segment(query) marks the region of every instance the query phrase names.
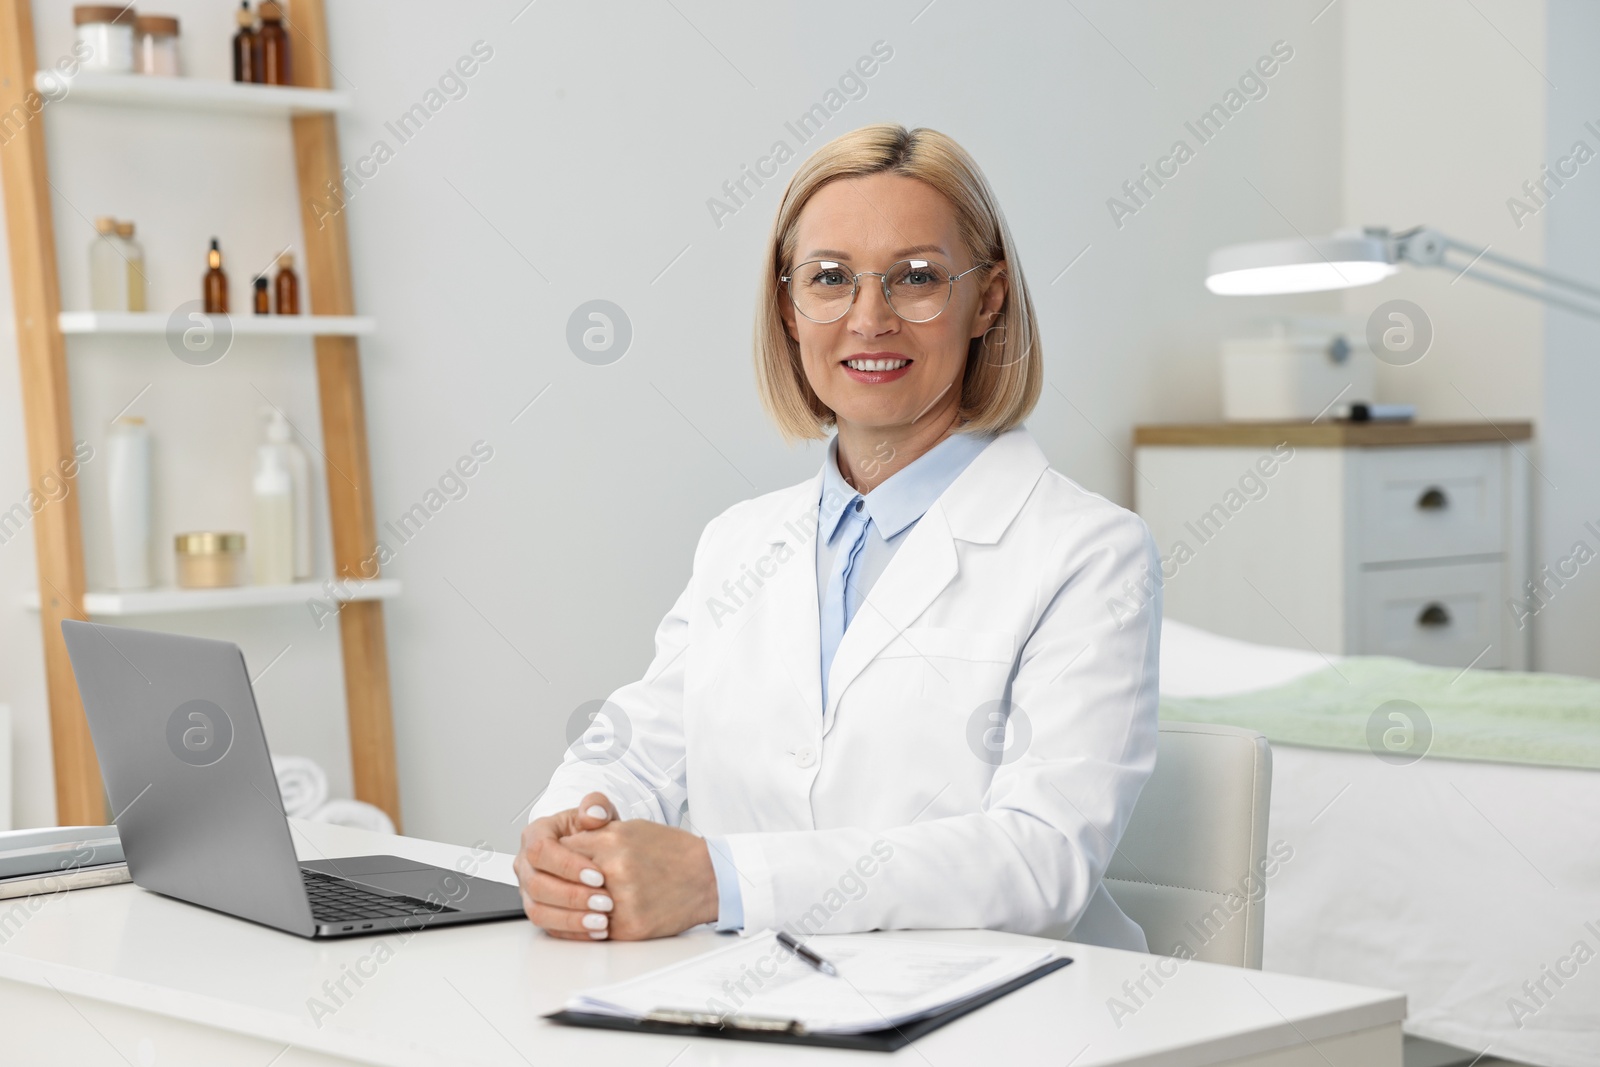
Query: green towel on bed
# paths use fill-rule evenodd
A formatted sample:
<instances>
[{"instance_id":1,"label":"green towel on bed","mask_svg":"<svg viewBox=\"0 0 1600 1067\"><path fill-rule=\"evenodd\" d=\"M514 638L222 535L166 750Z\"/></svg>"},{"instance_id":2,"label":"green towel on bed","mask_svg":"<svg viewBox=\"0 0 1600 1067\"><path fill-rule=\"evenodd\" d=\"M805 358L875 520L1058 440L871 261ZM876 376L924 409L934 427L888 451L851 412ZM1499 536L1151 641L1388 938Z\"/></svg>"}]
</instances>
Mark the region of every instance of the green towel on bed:
<instances>
[{"instance_id":1,"label":"green towel on bed","mask_svg":"<svg viewBox=\"0 0 1600 1067\"><path fill-rule=\"evenodd\" d=\"M1407 762L1424 754L1446 758L1600 769L1600 680L1552 674L1429 667L1398 657L1354 657L1279 687L1238 695L1218 697L1161 697L1161 719L1234 725L1259 731L1272 742L1302 746L1376 752L1395 762Z\"/></svg>"}]
</instances>

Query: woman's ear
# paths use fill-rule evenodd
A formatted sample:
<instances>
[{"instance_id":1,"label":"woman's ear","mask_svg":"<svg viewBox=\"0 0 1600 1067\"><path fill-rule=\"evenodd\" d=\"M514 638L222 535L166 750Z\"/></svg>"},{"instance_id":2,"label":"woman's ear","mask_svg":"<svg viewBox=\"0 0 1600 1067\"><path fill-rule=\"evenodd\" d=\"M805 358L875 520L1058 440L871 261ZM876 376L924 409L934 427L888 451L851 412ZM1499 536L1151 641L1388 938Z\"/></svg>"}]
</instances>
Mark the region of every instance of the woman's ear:
<instances>
[{"instance_id":1,"label":"woman's ear","mask_svg":"<svg viewBox=\"0 0 1600 1067\"><path fill-rule=\"evenodd\" d=\"M995 262L989 271L972 327L970 337L975 338L982 337L989 329L998 324L999 317L1008 292L1008 279L1005 260Z\"/></svg>"}]
</instances>

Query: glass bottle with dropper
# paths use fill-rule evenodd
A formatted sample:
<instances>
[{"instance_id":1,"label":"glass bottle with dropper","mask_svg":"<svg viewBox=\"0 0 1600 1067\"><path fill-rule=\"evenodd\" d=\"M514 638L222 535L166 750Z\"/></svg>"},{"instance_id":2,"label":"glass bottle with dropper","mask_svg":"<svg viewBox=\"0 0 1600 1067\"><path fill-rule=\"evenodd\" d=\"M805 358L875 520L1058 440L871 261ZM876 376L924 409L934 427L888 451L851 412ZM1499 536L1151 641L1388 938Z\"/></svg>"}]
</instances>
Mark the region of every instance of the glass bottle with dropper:
<instances>
[{"instance_id":1,"label":"glass bottle with dropper","mask_svg":"<svg viewBox=\"0 0 1600 1067\"><path fill-rule=\"evenodd\" d=\"M259 44L254 17L250 11L249 0L242 0L236 17L239 28L233 39L233 76L235 82L258 83L262 80L257 52Z\"/></svg>"},{"instance_id":2,"label":"glass bottle with dropper","mask_svg":"<svg viewBox=\"0 0 1600 1067\"><path fill-rule=\"evenodd\" d=\"M258 34L261 62L260 76L257 80L266 84L279 85L291 85L289 39L282 22L283 8L279 0L262 0L258 8L261 24Z\"/></svg>"},{"instance_id":3,"label":"glass bottle with dropper","mask_svg":"<svg viewBox=\"0 0 1600 1067\"><path fill-rule=\"evenodd\" d=\"M222 267L222 256L220 252L218 239L212 238L208 255L208 270L203 279L203 304L206 313L227 313L229 309L227 276Z\"/></svg>"}]
</instances>

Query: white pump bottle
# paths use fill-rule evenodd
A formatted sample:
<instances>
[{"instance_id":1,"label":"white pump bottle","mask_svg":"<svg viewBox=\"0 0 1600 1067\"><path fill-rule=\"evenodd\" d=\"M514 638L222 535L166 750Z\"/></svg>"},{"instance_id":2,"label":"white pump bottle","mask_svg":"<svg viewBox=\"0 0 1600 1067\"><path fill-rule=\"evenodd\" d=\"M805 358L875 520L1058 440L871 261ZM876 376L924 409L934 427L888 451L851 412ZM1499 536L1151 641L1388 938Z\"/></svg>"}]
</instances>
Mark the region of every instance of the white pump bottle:
<instances>
[{"instance_id":1,"label":"white pump bottle","mask_svg":"<svg viewBox=\"0 0 1600 1067\"><path fill-rule=\"evenodd\" d=\"M294 540L293 575L296 580L309 580L313 574L314 541L310 462L305 452L293 439L290 424L282 412L275 408L268 410L267 442L280 447L290 474L294 517Z\"/></svg>"}]
</instances>

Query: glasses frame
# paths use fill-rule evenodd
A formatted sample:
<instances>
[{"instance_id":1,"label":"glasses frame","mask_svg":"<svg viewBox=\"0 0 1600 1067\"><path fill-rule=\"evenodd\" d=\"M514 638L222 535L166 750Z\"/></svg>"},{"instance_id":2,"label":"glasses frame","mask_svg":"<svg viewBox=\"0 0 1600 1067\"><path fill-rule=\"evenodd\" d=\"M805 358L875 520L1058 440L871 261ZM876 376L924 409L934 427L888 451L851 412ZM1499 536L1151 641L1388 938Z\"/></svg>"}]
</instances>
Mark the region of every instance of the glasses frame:
<instances>
[{"instance_id":1,"label":"glasses frame","mask_svg":"<svg viewBox=\"0 0 1600 1067\"><path fill-rule=\"evenodd\" d=\"M825 260L809 260L797 265L779 277L791 304L797 313L814 323L829 324L840 320L849 314L860 291L860 278L870 275L878 277L885 304L898 317L904 321L918 324L933 321L947 308L953 295L955 283L976 271L993 267L993 262L983 261L958 274L950 273L945 300L936 312L924 319L912 319L900 313L894 306L889 289L888 275L900 264L914 265L919 264L937 266L948 272L949 268L932 260L902 259L890 264L884 272L863 271L852 273L852 290L849 300L840 314L830 319L817 319L805 312L796 300L790 284L800 268L812 263L832 263L842 270L849 269L837 261Z\"/></svg>"}]
</instances>

